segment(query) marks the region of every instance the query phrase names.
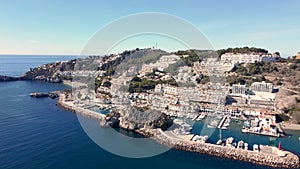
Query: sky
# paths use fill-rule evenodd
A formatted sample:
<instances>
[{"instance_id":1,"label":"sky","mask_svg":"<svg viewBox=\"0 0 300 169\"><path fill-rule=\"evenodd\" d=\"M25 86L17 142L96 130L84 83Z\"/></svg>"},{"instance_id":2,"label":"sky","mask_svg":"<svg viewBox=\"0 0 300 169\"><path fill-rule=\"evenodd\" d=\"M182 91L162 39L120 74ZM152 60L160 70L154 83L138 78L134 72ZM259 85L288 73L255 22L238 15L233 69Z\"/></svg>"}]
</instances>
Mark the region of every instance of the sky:
<instances>
[{"instance_id":1,"label":"sky","mask_svg":"<svg viewBox=\"0 0 300 169\"><path fill-rule=\"evenodd\" d=\"M300 51L300 1L296 0L249 0L245 1L237 0L208 0L206 1L198 0L108 0L31 0L0 0L0 54L59 54L76 55L80 54L82 50L89 40L97 31L122 17L138 13L147 12L159 12L177 16L192 24L199 29L212 45L214 49L233 47L251 46L264 48L271 52L279 51L282 56L292 56ZM122 44L119 50L126 48L145 47L152 45L155 41L146 42L140 39L133 43ZM167 50L176 50L177 46L175 45L167 47L165 40L160 41L154 38L153 39L160 42L159 47L168 48ZM144 21L149 24L155 21ZM111 32L112 36L117 32ZM132 41L137 38L131 38Z\"/></svg>"}]
</instances>

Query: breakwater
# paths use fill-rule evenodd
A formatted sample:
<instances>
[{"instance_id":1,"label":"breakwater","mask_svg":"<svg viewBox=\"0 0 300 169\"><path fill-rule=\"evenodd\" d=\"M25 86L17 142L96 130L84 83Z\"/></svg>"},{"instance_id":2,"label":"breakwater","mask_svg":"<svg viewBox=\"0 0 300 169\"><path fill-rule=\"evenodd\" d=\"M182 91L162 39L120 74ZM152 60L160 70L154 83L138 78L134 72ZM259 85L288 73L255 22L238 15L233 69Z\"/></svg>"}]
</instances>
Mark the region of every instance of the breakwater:
<instances>
[{"instance_id":1,"label":"breakwater","mask_svg":"<svg viewBox=\"0 0 300 169\"><path fill-rule=\"evenodd\" d=\"M275 155L252 151L239 149L228 147L207 143L199 143L191 141L188 139L181 139L175 138L169 135L165 132L160 129L150 129L142 128L134 131L152 139L163 145L180 150L206 154L214 156L247 162L256 164L278 168L299 168L299 157L291 152L285 151L286 156L282 157ZM69 111L71 111L91 119L98 120L100 125L104 126L106 123L106 116L102 114L89 110L74 106L72 102L65 102L65 94L60 94L57 105Z\"/></svg>"},{"instance_id":2,"label":"breakwater","mask_svg":"<svg viewBox=\"0 0 300 169\"><path fill-rule=\"evenodd\" d=\"M106 124L106 116L103 114L98 113L90 110L75 106L72 102L66 102L65 99L65 94L59 94L59 97L57 101L57 106L58 106L64 109L88 118L99 121L99 123L101 126L105 126Z\"/></svg>"},{"instance_id":3,"label":"breakwater","mask_svg":"<svg viewBox=\"0 0 300 169\"><path fill-rule=\"evenodd\" d=\"M184 139L176 139L167 135L160 129L140 129L135 131L154 140L163 145L180 150L206 154L219 157L225 158L242 161L276 168L299 168L299 157L291 152L285 151L286 155L285 157L282 157L275 155L252 151L223 146L207 143L198 143L188 140Z\"/></svg>"}]
</instances>

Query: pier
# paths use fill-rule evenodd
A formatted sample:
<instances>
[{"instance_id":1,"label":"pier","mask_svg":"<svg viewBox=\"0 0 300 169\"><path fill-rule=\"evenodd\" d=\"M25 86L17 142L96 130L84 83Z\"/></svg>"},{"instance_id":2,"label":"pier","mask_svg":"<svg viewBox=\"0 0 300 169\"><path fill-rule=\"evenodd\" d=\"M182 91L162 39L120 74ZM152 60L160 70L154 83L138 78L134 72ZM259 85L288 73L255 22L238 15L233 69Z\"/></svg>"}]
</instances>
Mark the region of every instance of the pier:
<instances>
[{"instance_id":1,"label":"pier","mask_svg":"<svg viewBox=\"0 0 300 169\"><path fill-rule=\"evenodd\" d=\"M200 112L197 116L192 119L194 121L198 119L198 118L201 114Z\"/></svg>"},{"instance_id":2,"label":"pier","mask_svg":"<svg viewBox=\"0 0 300 169\"><path fill-rule=\"evenodd\" d=\"M65 95L63 94L59 94L59 98L57 102L57 105L67 110L83 116L91 119L99 121L99 124L103 126L107 125L106 124L106 115L92 111L91 110L76 106L77 105L74 105L72 101L66 102L65 99Z\"/></svg>"},{"instance_id":3,"label":"pier","mask_svg":"<svg viewBox=\"0 0 300 169\"><path fill-rule=\"evenodd\" d=\"M228 117L229 116L223 116L220 122L217 127L217 128L221 129L219 128L222 128L224 123Z\"/></svg>"}]
</instances>

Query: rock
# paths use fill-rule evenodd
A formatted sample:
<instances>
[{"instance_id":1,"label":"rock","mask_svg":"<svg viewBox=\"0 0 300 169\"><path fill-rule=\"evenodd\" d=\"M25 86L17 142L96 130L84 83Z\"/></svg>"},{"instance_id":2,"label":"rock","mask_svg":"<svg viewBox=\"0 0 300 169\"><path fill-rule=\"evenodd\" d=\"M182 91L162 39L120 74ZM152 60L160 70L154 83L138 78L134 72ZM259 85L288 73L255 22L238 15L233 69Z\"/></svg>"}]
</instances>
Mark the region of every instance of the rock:
<instances>
[{"instance_id":1,"label":"rock","mask_svg":"<svg viewBox=\"0 0 300 169\"><path fill-rule=\"evenodd\" d=\"M21 79L17 77L13 77L0 75L0 82L3 81L16 81Z\"/></svg>"}]
</instances>

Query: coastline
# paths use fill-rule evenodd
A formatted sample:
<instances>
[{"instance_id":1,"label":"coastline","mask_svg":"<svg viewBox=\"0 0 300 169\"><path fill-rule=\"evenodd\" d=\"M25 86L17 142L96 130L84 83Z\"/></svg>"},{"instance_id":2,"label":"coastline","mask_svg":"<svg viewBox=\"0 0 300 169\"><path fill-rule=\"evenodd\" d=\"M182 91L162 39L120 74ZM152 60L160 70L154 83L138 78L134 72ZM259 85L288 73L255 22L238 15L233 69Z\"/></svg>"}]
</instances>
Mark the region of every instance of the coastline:
<instances>
[{"instance_id":1,"label":"coastline","mask_svg":"<svg viewBox=\"0 0 300 169\"><path fill-rule=\"evenodd\" d=\"M285 151L286 155L285 157L281 157L274 155L256 152L251 151L247 150L243 150L207 143L198 143L194 142L189 139L180 139L174 138L168 135L160 129L150 129L142 128L134 131L146 137L149 137L162 145L177 149L179 150L193 152L210 155L225 158L247 162L259 165L268 166L276 168L295 168L299 167L299 157L291 152ZM57 101L57 105L62 108L75 113L91 119L97 120L101 126L106 126L106 116L89 110L74 106L74 105L70 100L69 102L65 100L65 94L60 94Z\"/></svg>"}]
</instances>

